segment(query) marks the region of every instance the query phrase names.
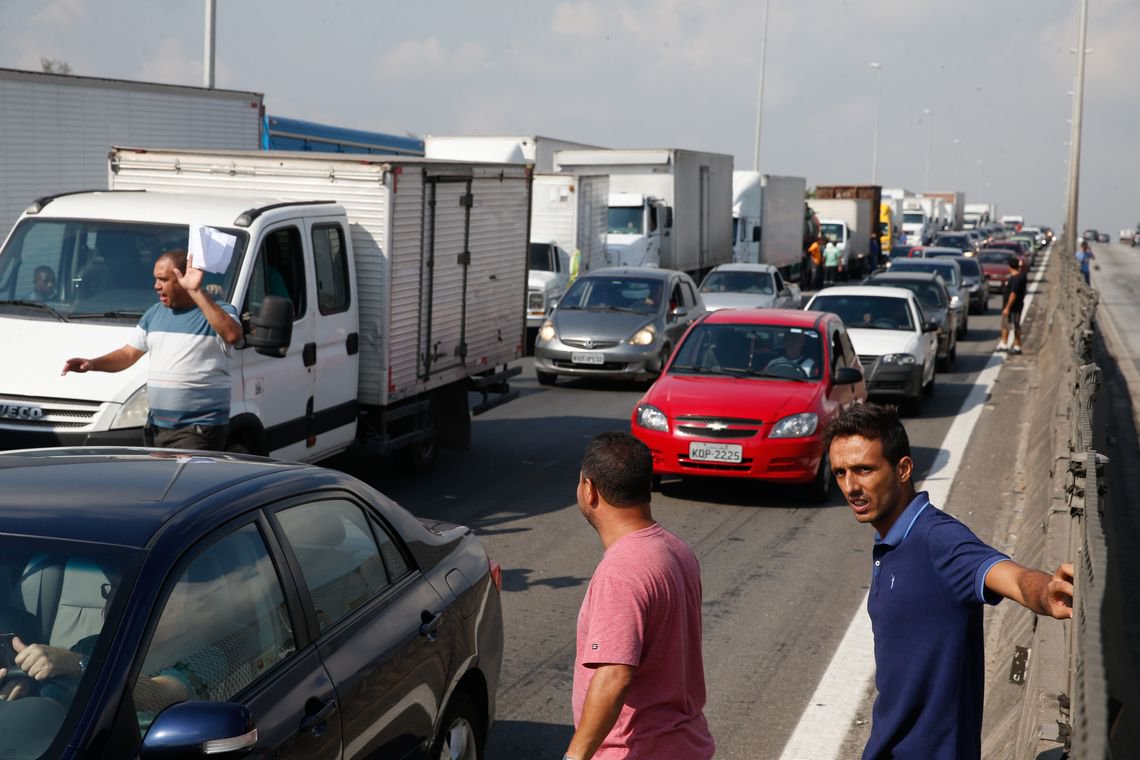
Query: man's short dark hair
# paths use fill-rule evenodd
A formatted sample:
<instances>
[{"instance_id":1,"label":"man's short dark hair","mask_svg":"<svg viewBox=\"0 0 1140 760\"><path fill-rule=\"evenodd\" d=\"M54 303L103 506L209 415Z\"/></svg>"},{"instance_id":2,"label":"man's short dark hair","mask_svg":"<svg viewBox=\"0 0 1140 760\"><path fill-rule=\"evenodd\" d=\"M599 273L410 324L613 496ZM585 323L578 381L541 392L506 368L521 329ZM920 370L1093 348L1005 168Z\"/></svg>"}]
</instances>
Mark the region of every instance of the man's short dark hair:
<instances>
[{"instance_id":1,"label":"man's short dark hair","mask_svg":"<svg viewBox=\"0 0 1140 760\"><path fill-rule=\"evenodd\" d=\"M832 441L837 438L860 437L870 440L878 440L881 444L884 457L893 466L897 465L903 457L911 457L911 452L907 432L900 419L896 406L865 403L854 405L843 411L828 424L824 431L824 449L829 451Z\"/></svg>"},{"instance_id":2,"label":"man's short dark hair","mask_svg":"<svg viewBox=\"0 0 1140 760\"><path fill-rule=\"evenodd\" d=\"M1010 269L1014 271L1020 271L1021 265L1020 259L1015 256L1009 258L1008 264Z\"/></svg>"},{"instance_id":3,"label":"man's short dark hair","mask_svg":"<svg viewBox=\"0 0 1140 760\"><path fill-rule=\"evenodd\" d=\"M174 268L185 276L187 269L187 250L175 249L163 252L156 261L161 261L165 259L169 260Z\"/></svg>"},{"instance_id":4,"label":"man's short dark hair","mask_svg":"<svg viewBox=\"0 0 1140 760\"><path fill-rule=\"evenodd\" d=\"M648 504L651 500L653 467L652 454L644 444L627 432L607 432L595 436L587 445L581 465L582 476L591 481L604 500L614 507L628 507Z\"/></svg>"}]
</instances>

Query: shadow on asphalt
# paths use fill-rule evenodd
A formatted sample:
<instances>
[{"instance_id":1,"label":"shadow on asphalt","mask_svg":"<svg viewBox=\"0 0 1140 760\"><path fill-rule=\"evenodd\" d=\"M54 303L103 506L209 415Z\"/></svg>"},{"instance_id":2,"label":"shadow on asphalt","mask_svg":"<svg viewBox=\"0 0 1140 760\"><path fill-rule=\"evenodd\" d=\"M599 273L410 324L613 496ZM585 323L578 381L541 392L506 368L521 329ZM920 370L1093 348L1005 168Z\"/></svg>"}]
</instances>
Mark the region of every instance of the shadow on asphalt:
<instances>
[{"instance_id":1,"label":"shadow on asphalt","mask_svg":"<svg viewBox=\"0 0 1140 760\"><path fill-rule=\"evenodd\" d=\"M564 753L573 736L573 728L570 724L569 706L570 694L566 694L567 724L555 724L506 720L496 721L489 736L486 754L487 758L539 758L543 757L556 758Z\"/></svg>"},{"instance_id":2,"label":"shadow on asphalt","mask_svg":"<svg viewBox=\"0 0 1140 760\"><path fill-rule=\"evenodd\" d=\"M529 568L504 568L502 572L503 581L502 586L504 592L520 592L535 586L545 586L555 589L569 588L583 586L589 582L589 577L560 576L554 577L541 577L532 581L531 577L536 571ZM486 532L481 530L481 534Z\"/></svg>"}]
</instances>

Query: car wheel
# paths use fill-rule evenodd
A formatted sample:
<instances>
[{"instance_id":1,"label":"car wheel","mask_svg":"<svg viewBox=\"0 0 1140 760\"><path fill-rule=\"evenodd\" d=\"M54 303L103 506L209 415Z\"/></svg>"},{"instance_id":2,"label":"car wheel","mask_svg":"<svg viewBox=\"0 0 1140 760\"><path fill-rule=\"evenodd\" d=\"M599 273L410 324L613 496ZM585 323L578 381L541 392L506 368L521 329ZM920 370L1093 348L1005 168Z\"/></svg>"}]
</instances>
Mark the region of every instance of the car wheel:
<instances>
[{"instance_id":1,"label":"car wheel","mask_svg":"<svg viewBox=\"0 0 1140 760\"><path fill-rule=\"evenodd\" d=\"M967 338L968 330L968 318L964 318L958 332L957 338L961 339Z\"/></svg>"},{"instance_id":2,"label":"car wheel","mask_svg":"<svg viewBox=\"0 0 1140 760\"><path fill-rule=\"evenodd\" d=\"M536 371L537 380L540 385L547 386L555 386L557 379L557 374L540 371Z\"/></svg>"},{"instance_id":3,"label":"car wheel","mask_svg":"<svg viewBox=\"0 0 1140 760\"><path fill-rule=\"evenodd\" d=\"M806 494L809 500L814 503L823 503L827 501L831 494L831 490L834 479L827 454L825 452L821 458L820 464L815 478L812 483L807 486Z\"/></svg>"},{"instance_id":4,"label":"car wheel","mask_svg":"<svg viewBox=\"0 0 1140 760\"><path fill-rule=\"evenodd\" d=\"M427 419L419 418L424 425L427 435L423 438L401 448L395 452L395 457L399 466L403 469L416 474L422 474L427 472L433 467L436 457L437 449L435 435L434 416L428 411Z\"/></svg>"},{"instance_id":5,"label":"car wheel","mask_svg":"<svg viewBox=\"0 0 1140 760\"><path fill-rule=\"evenodd\" d=\"M485 740L480 712L474 701L467 693L460 691L454 694L441 722L441 731L429 757L441 760L483 760Z\"/></svg>"},{"instance_id":6,"label":"car wheel","mask_svg":"<svg viewBox=\"0 0 1140 760\"><path fill-rule=\"evenodd\" d=\"M667 364L672 352L672 347L667 344L663 346L659 356L659 360L660 368L658 372L659 375L664 373L665 366Z\"/></svg>"},{"instance_id":7,"label":"car wheel","mask_svg":"<svg viewBox=\"0 0 1140 760\"><path fill-rule=\"evenodd\" d=\"M651 491L655 492L659 492L661 490L662 480L662 476L659 474L653 474L651 480Z\"/></svg>"},{"instance_id":8,"label":"car wheel","mask_svg":"<svg viewBox=\"0 0 1140 760\"><path fill-rule=\"evenodd\" d=\"M922 388L922 396L930 396L934 394L937 372L931 374L931 379Z\"/></svg>"}]
</instances>

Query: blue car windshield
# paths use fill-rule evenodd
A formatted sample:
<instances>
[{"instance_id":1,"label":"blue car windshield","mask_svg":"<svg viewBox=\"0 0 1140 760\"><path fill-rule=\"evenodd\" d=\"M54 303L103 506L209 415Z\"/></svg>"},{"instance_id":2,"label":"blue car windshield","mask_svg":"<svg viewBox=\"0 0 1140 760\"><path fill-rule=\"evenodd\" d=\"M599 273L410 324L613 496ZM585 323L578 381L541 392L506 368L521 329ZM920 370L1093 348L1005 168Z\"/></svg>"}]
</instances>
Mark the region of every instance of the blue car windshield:
<instances>
[{"instance_id":1,"label":"blue car windshield","mask_svg":"<svg viewBox=\"0 0 1140 760\"><path fill-rule=\"evenodd\" d=\"M178 225L75 219L28 218L19 223L0 257L0 310L17 310L31 318L56 319L115 317L136 319L157 300L154 288L154 264L162 253L188 248L189 226ZM221 231L236 237L235 249L226 273L206 273L203 282L217 300L230 301L248 236L243 230L227 229Z\"/></svg>"},{"instance_id":2,"label":"blue car windshield","mask_svg":"<svg viewBox=\"0 0 1140 760\"><path fill-rule=\"evenodd\" d=\"M72 713L80 711L98 676L104 654L129 589L126 583L134 578L138 555L129 550L96 544L0 535L0 667L7 671L0 683L0 758L38 758L54 745L62 748L70 738L62 730ZM50 664L51 674L43 679L32 678Z\"/></svg>"}]
</instances>

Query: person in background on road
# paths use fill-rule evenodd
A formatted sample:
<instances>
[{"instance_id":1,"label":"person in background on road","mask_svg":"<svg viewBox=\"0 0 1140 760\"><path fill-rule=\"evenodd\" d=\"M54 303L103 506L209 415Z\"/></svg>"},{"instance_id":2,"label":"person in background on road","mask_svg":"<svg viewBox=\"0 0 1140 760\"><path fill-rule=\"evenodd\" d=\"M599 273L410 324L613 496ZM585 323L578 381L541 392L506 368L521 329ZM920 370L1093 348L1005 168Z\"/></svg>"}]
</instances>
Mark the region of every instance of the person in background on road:
<instances>
[{"instance_id":1,"label":"person in background on road","mask_svg":"<svg viewBox=\"0 0 1140 760\"><path fill-rule=\"evenodd\" d=\"M582 256L580 248L576 247L570 258L568 285L572 284L579 277L581 264L581 258Z\"/></svg>"},{"instance_id":2,"label":"person in background on road","mask_svg":"<svg viewBox=\"0 0 1140 760\"><path fill-rule=\"evenodd\" d=\"M703 713L706 697L703 666L700 568L695 554L681 539L658 524L651 515L652 456L648 448L628 433L611 431L592 438L584 454L577 491L578 505L588 523L596 530L606 550L591 579L578 617L573 689L574 735L563 759L702 760L714 757L715 745Z\"/></svg>"},{"instance_id":3,"label":"person in background on road","mask_svg":"<svg viewBox=\"0 0 1140 760\"><path fill-rule=\"evenodd\" d=\"M1080 267L1080 271L1087 285L1091 286L1090 273L1090 269L1095 256L1087 240L1082 240L1079 248L1076 254L1076 258Z\"/></svg>"},{"instance_id":4,"label":"person in background on road","mask_svg":"<svg viewBox=\"0 0 1140 760\"><path fill-rule=\"evenodd\" d=\"M228 427L231 385L230 373L231 347L242 343L243 332L235 309L229 304L215 302L202 286L203 270L187 266L187 252L179 250L163 253L154 264L154 287L160 299L142 317L127 345L97 358L70 358L61 373L94 371L117 372L132 366L146 353L150 353L147 393L149 412L144 434L146 445L166 448L224 450Z\"/></svg>"},{"instance_id":5,"label":"person in background on road","mask_svg":"<svg viewBox=\"0 0 1140 760\"><path fill-rule=\"evenodd\" d=\"M55 274L52 268L46 265L41 265L36 267L33 273L33 289L26 295L24 300L42 302L52 300L56 297Z\"/></svg>"},{"instance_id":6,"label":"person in background on road","mask_svg":"<svg viewBox=\"0 0 1140 760\"><path fill-rule=\"evenodd\" d=\"M1022 353L1021 342L1021 318L1027 290L1028 278L1027 273L1022 270L1020 259L1012 255L1009 260L1009 276L1003 287L1003 300L1001 334L997 350L1018 354Z\"/></svg>"},{"instance_id":7,"label":"person in background on road","mask_svg":"<svg viewBox=\"0 0 1140 760\"><path fill-rule=\"evenodd\" d=\"M821 277L823 260L822 254L824 238L820 237L815 240L809 247L808 252L811 263L811 274L808 287L813 290L818 289Z\"/></svg>"},{"instance_id":8,"label":"person in background on road","mask_svg":"<svg viewBox=\"0 0 1140 760\"><path fill-rule=\"evenodd\" d=\"M880 237L877 233L870 236L870 255L869 259L871 268L875 269L882 265L882 250Z\"/></svg>"},{"instance_id":9,"label":"person in background on road","mask_svg":"<svg viewBox=\"0 0 1140 760\"><path fill-rule=\"evenodd\" d=\"M893 407L860 403L840 413L825 429L824 440L833 473L858 522L871 524L876 529L868 610L873 627L877 691L871 733L863 754L864 760L883 758L922 758L926 760L967 760L980 757L985 672L983 625L983 607L1007 597L1036 613L1060 619L1072 618L1073 565L1063 563L1053 575L1018 565L1007 556L983 543L962 523L929 503L927 492L915 492L914 469L907 433Z\"/></svg>"},{"instance_id":10,"label":"person in background on road","mask_svg":"<svg viewBox=\"0 0 1140 760\"><path fill-rule=\"evenodd\" d=\"M823 283L824 287L835 284L837 280L837 276L842 270L841 250L833 240L828 239L823 252Z\"/></svg>"}]
</instances>

